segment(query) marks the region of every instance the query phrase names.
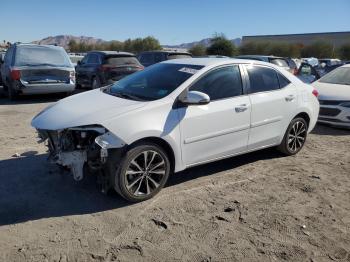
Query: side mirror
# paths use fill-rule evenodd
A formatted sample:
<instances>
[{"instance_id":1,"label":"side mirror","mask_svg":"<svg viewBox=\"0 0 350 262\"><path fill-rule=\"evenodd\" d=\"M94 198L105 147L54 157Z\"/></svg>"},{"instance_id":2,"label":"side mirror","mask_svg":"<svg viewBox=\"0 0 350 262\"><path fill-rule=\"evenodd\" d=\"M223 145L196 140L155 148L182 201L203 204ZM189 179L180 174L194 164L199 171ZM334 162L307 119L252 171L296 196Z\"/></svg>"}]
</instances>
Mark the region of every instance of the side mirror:
<instances>
[{"instance_id":1,"label":"side mirror","mask_svg":"<svg viewBox=\"0 0 350 262\"><path fill-rule=\"evenodd\" d=\"M82 64L81 61L77 61L77 65L81 66L80 65Z\"/></svg>"},{"instance_id":2,"label":"side mirror","mask_svg":"<svg viewBox=\"0 0 350 262\"><path fill-rule=\"evenodd\" d=\"M321 68L325 68L326 66L326 62L325 64L324 62L320 64Z\"/></svg>"},{"instance_id":3,"label":"side mirror","mask_svg":"<svg viewBox=\"0 0 350 262\"><path fill-rule=\"evenodd\" d=\"M197 91L189 91L184 97L180 97L179 99L183 104L190 105L204 105L209 103L210 102L210 98L207 94Z\"/></svg>"}]
</instances>

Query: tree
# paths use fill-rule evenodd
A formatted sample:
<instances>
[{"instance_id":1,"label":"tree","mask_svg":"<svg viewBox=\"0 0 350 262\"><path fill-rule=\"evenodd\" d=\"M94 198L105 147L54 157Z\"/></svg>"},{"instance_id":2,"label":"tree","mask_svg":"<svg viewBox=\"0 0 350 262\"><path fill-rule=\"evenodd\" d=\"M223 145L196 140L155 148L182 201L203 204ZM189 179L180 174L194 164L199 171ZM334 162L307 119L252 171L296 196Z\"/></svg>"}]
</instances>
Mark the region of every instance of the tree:
<instances>
[{"instance_id":1,"label":"tree","mask_svg":"<svg viewBox=\"0 0 350 262\"><path fill-rule=\"evenodd\" d=\"M350 43L348 43L343 45L339 48L338 53L341 59L346 60L350 60Z\"/></svg>"},{"instance_id":2,"label":"tree","mask_svg":"<svg viewBox=\"0 0 350 262\"><path fill-rule=\"evenodd\" d=\"M189 49L189 51L193 56L205 56L206 54L206 48L205 46L201 44L198 44L193 46Z\"/></svg>"},{"instance_id":3,"label":"tree","mask_svg":"<svg viewBox=\"0 0 350 262\"><path fill-rule=\"evenodd\" d=\"M70 52L78 52L79 50L78 51L78 46L75 40L70 40L68 44L68 45Z\"/></svg>"},{"instance_id":4,"label":"tree","mask_svg":"<svg viewBox=\"0 0 350 262\"><path fill-rule=\"evenodd\" d=\"M158 40L158 39L155 38L151 36L149 36L147 37L142 39L143 47L141 51L161 50L162 48Z\"/></svg>"},{"instance_id":5,"label":"tree","mask_svg":"<svg viewBox=\"0 0 350 262\"><path fill-rule=\"evenodd\" d=\"M302 58L303 57L307 57L326 58L330 58L335 57L335 54L333 46L329 43L321 41L316 41L318 42L315 42L310 45L304 47L301 51Z\"/></svg>"},{"instance_id":6,"label":"tree","mask_svg":"<svg viewBox=\"0 0 350 262\"><path fill-rule=\"evenodd\" d=\"M218 35L216 34L211 40L211 44L207 49L207 54L210 55L218 55L227 56L231 57L237 54L237 50L234 44L223 35L224 34Z\"/></svg>"}]
</instances>

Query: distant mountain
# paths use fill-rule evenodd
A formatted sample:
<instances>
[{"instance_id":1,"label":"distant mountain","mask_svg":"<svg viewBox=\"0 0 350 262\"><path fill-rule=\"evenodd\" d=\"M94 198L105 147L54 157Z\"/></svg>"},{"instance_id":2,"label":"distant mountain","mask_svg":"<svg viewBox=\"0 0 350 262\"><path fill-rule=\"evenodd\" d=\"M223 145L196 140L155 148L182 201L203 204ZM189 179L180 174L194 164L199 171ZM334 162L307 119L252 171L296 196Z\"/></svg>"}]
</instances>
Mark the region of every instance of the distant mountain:
<instances>
[{"instance_id":1,"label":"distant mountain","mask_svg":"<svg viewBox=\"0 0 350 262\"><path fill-rule=\"evenodd\" d=\"M64 35L60 35L56 36L50 36L40 40L34 41L31 43L42 44L56 44L63 47L67 50L69 42L72 40L76 41L78 43L82 42L86 44L99 44L105 42L107 42L103 40L98 38L83 36Z\"/></svg>"},{"instance_id":2,"label":"distant mountain","mask_svg":"<svg viewBox=\"0 0 350 262\"><path fill-rule=\"evenodd\" d=\"M86 44L98 44L106 42L109 42L102 39L91 37L84 36L62 35L59 35L55 36L50 36L40 40L34 41L31 43L42 44L56 44L63 47L67 50L69 42L72 40L76 41L78 43L83 42ZM210 44L210 38L206 38L199 41L198 41L176 45L163 45L162 47L166 48L177 49L183 49L181 50L189 49L195 45L199 44L203 45L207 48ZM236 38L231 40L231 42L237 46L241 46L241 38Z\"/></svg>"},{"instance_id":3,"label":"distant mountain","mask_svg":"<svg viewBox=\"0 0 350 262\"><path fill-rule=\"evenodd\" d=\"M177 45L163 45L164 48L170 48L177 49L175 48L182 49L189 49L198 44L202 45L206 47L210 46L211 40L210 38L205 38L207 39L201 39L203 40L187 43L185 43ZM241 38L235 38L230 41L237 47L241 45Z\"/></svg>"}]
</instances>

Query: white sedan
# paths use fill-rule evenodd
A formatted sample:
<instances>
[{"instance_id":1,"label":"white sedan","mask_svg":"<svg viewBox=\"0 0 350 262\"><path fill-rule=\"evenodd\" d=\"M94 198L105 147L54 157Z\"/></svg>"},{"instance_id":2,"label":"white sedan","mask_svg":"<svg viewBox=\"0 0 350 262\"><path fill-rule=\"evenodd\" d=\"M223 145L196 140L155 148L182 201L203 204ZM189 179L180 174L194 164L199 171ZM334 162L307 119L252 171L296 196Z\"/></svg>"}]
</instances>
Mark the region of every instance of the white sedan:
<instances>
[{"instance_id":1,"label":"white sedan","mask_svg":"<svg viewBox=\"0 0 350 262\"><path fill-rule=\"evenodd\" d=\"M320 112L318 121L323 123L330 124L335 126L344 127L350 127L350 64L339 67L332 71L321 78L317 81L312 84L319 92Z\"/></svg>"},{"instance_id":2,"label":"white sedan","mask_svg":"<svg viewBox=\"0 0 350 262\"><path fill-rule=\"evenodd\" d=\"M112 187L123 197L130 201L141 201L153 197L165 184L170 174L194 166L269 147L276 147L286 155L293 155L300 151L304 144L308 133L314 128L318 117L319 107L316 90L305 84L288 72L273 64L257 61L230 59L199 58L170 60L151 66L142 71L133 74L109 86L68 97L52 105L37 115L32 121L32 126L37 129L42 141L48 140L50 159L57 164L70 168L76 181L82 179L85 172L93 171L100 175L104 192Z\"/></svg>"}]
</instances>

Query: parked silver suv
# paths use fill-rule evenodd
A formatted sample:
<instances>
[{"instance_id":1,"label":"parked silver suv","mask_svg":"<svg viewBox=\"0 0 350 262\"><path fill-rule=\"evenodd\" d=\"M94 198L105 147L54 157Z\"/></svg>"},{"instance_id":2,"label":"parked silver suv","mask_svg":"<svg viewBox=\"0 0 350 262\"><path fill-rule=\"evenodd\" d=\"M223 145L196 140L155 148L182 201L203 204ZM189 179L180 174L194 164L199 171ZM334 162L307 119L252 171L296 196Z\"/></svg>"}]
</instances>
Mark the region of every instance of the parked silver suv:
<instances>
[{"instance_id":1,"label":"parked silver suv","mask_svg":"<svg viewBox=\"0 0 350 262\"><path fill-rule=\"evenodd\" d=\"M49 45L23 44L13 44L7 51L1 66L1 74L5 92L11 100L15 99L18 94L34 94L57 93L69 93L75 90L75 70L65 50L61 47Z\"/></svg>"}]
</instances>

